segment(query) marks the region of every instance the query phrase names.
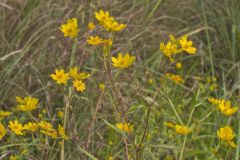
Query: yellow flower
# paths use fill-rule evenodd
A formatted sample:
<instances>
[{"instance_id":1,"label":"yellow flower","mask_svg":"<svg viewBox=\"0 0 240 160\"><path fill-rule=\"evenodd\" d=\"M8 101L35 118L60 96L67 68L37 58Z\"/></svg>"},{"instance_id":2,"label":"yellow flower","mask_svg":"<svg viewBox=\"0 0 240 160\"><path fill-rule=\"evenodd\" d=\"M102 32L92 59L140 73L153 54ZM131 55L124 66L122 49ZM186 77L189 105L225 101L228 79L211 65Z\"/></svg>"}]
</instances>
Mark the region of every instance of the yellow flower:
<instances>
[{"instance_id":1,"label":"yellow flower","mask_svg":"<svg viewBox=\"0 0 240 160\"><path fill-rule=\"evenodd\" d=\"M213 98L214 97L210 97L209 99L208 97L208 101L213 104L219 104L221 100Z\"/></svg>"},{"instance_id":2,"label":"yellow flower","mask_svg":"<svg viewBox=\"0 0 240 160\"><path fill-rule=\"evenodd\" d=\"M72 19L68 19L66 24L62 24L60 28L59 28L64 34L64 36L68 36L72 38L75 38L80 30L79 31L77 20L76 18L70 18Z\"/></svg>"},{"instance_id":3,"label":"yellow flower","mask_svg":"<svg viewBox=\"0 0 240 160\"><path fill-rule=\"evenodd\" d=\"M176 67L177 69L181 69L182 68L182 64L183 63L180 62L176 63Z\"/></svg>"},{"instance_id":4,"label":"yellow flower","mask_svg":"<svg viewBox=\"0 0 240 160\"><path fill-rule=\"evenodd\" d=\"M171 128L175 128L175 124L174 124L171 122L164 122L164 125Z\"/></svg>"},{"instance_id":5,"label":"yellow flower","mask_svg":"<svg viewBox=\"0 0 240 160\"><path fill-rule=\"evenodd\" d=\"M57 138L58 134L56 130L53 128L51 124L45 121L42 121L38 124L41 129L40 132L44 134L53 138Z\"/></svg>"},{"instance_id":6,"label":"yellow flower","mask_svg":"<svg viewBox=\"0 0 240 160\"><path fill-rule=\"evenodd\" d=\"M104 83L100 83L99 85L99 89L103 91L105 88L105 84Z\"/></svg>"},{"instance_id":7,"label":"yellow flower","mask_svg":"<svg viewBox=\"0 0 240 160\"><path fill-rule=\"evenodd\" d=\"M21 123L20 125L18 121L18 120L13 121L15 122L10 121L8 126L15 134L19 135L23 135L23 132L21 132L25 129L24 128Z\"/></svg>"},{"instance_id":8,"label":"yellow flower","mask_svg":"<svg viewBox=\"0 0 240 160\"><path fill-rule=\"evenodd\" d=\"M59 118L62 118L64 114L62 111L58 111L57 115L58 115Z\"/></svg>"},{"instance_id":9,"label":"yellow flower","mask_svg":"<svg viewBox=\"0 0 240 160\"><path fill-rule=\"evenodd\" d=\"M131 133L133 130L133 125L132 125L129 123L118 123L117 122L116 127L124 132L129 133Z\"/></svg>"},{"instance_id":10,"label":"yellow flower","mask_svg":"<svg viewBox=\"0 0 240 160\"><path fill-rule=\"evenodd\" d=\"M64 73L66 72L62 69L58 70L57 68L55 71L55 74L51 74L52 79L56 81L58 85L59 84L66 84L69 78L69 74L68 73Z\"/></svg>"},{"instance_id":11,"label":"yellow flower","mask_svg":"<svg viewBox=\"0 0 240 160\"><path fill-rule=\"evenodd\" d=\"M165 74L166 76L167 77L173 81L178 84L180 84L184 83L184 81L180 75L179 75L168 73Z\"/></svg>"},{"instance_id":12,"label":"yellow flower","mask_svg":"<svg viewBox=\"0 0 240 160\"><path fill-rule=\"evenodd\" d=\"M102 39L102 44L108 46L112 46L112 42L113 44L112 39L104 39L103 41Z\"/></svg>"},{"instance_id":13,"label":"yellow flower","mask_svg":"<svg viewBox=\"0 0 240 160\"><path fill-rule=\"evenodd\" d=\"M220 111L225 115L230 116L239 110L238 109L237 107L231 107L231 102L230 101L222 100L221 100L218 105Z\"/></svg>"},{"instance_id":14,"label":"yellow flower","mask_svg":"<svg viewBox=\"0 0 240 160\"><path fill-rule=\"evenodd\" d=\"M120 24L116 21L115 21L114 17L111 17L109 13L110 12L106 12L102 10L99 10L101 11L95 13L95 18L100 22L100 26L101 25L108 31L120 31L124 29L125 27L126 29L126 25L124 24Z\"/></svg>"},{"instance_id":15,"label":"yellow flower","mask_svg":"<svg viewBox=\"0 0 240 160\"><path fill-rule=\"evenodd\" d=\"M184 37L180 38L179 42L181 46L183 51L185 51L190 54L195 54L196 50L196 48L194 47L192 47L193 42L192 41L188 41L187 38L187 36L182 36Z\"/></svg>"},{"instance_id":16,"label":"yellow flower","mask_svg":"<svg viewBox=\"0 0 240 160\"><path fill-rule=\"evenodd\" d=\"M29 97L22 98L17 96L16 99L16 100L19 104L17 105L17 109L21 111L25 111L23 112L30 111L36 109L38 104L38 100L37 98Z\"/></svg>"},{"instance_id":17,"label":"yellow flower","mask_svg":"<svg viewBox=\"0 0 240 160\"><path fill-rule=\"evenodd\" d=\"M60 125L58 125L58 133L60 137L66 140L70 139L69 138L65 133L65 132L64 128Z\"/></svg>"},{"instance_id":18,"label":"yellow flower","mask_svg":"<svg viewBox=\"0 0 240 160\"><path fill-rule=\"evenodd\" d=\"M218 84L217 83L213 83L211 84L209 89L212 91L214 91L218 88Z\"/></svg>"},{"instance_id":19,"label":"yellow flower","mask_svg":"<svg viewBox=\"0 0 240 160\"><path fill-rule=\"evenodd\" d=\"M191 131L189 127L187 126L179 125L175 125L175 131L179 134L186 135L190 133Z\"/></svg>"},{"instance_id":20,"label":"yellow flower","mask_svg":"<svg viewBox=\"0 0 240 160\"><path fill-rule=\"evenodd\" d=\"M1 119L12 114L11 112L5 111L0 111L0 119Z\"/></svg>"},{"instance_id":21,"label":"yellow flower","mask_svg":"<svg viewBox=\"0 0 240 160\"><path fill-rule=\"evenodd\" d=\"M78 72L78 68L76 67L74 67L70 69L69 73L70 77L71 77L78 80L82 80L87 78L90 77L90 74L85 72L79 73Z\"/></svg>"},{"instance_id":22,"label":"yellow flower","mask_svg":"<svg viewBox=\"0 0 240 160\"><path fill-rule=\"evenodd\" d=\"M161 43L160 44L160 49L164 55L170 59L171 61L175 61L173 60L173 56L177 54L178 53L180 53L180 51L177 47L177 45L172 43L173 42L168 42L165 46L165 43L163 42Z\"/></svg>"},{"instance_id":23,"label":"yellow flower","mask_svg":"<svg viewBox=\"0 0 240 160\"><path fill-rule=\"evenodd\" d=\"M18 160L19 158L19 157L15 155L11 155L9 159L10 160Z\"/></svg>"},{"instance_id":24,"label":"yellow flower","mask_svg":"<svg viewBox=\"0 0 240 160\"><path fill-rule=\"evenodd\" d=\"M108 160L114 160L112 156L110 156L109 155Z\"/></svg>"},{"instance_id":25,"label":"yellow flower","mask_svg":"<svg viewBox=\"0 0 240 160\"><path fill-rule=\"evenodd\" d=\"M28 123L24 125L24 129L28 131L34 132L38 130L38 126L39 127L37 123L28 122Z\"/></svg>"},{"instance_id":26,"label":"yellow flower","mask_svg":"<svg viewBox=\"0 0 240 160\"><path fill-rule=\"evenodd\" d=\"M176 133L183 135L186 135L190 133L191 131L189 127L187 126L182 125L174 124L170 122L164 122L164 125L173 129L175 129Z\"/></svg>"},{"instance_id":27,"label":"yellow flower","mask_svg":"<svg viewBox=\"0 0 240 160\"><path fill-rule=\"evenodd\" d=\"M112 16L111 18L109 12L106 11L106 12L102 10L98 11L100 12L95 12L95 17L98 21L102 23L106 21L114 21L114 19Z\"/></svg>"},{"instance_id":28,"label":"yellow flower","mask_svg":"<svg viewBox=\"0 0 240 160\"><path fill-rule=\"evenodd\" d=\"M226 127L221 127L217 132L218 137L223 141L227 142L231 147L236 148L236 144L232 141L234 139L235 135L233 132L232 128L229 126L224 126Z\"/></svg>"},{"instance_id":29,"label":"yellow flower","mask_svg":"<svg viewBox=\"0 0 240 160\"><path fill-rule=\"evenodd\" d=\"M73 85L77 91L82 92L86 89L86 87L85 83L82 82L84 81L78 80L74 80L73 83Z\"/></svg>"},{"instance_id":30,"label":"yellow flower","mask_svg":"<svg viewBox=\"0 0 240 160\"><path fill-rule=\"evenodd\" d=\"M126 29L126 24L119 24L118 22L114 21L105 21L104 26L104 28L108 31L118 31L116 32L123 30L125 27Z\"/></svg>"},{"instance_id":31,"label":"yellow flower","mask_svg":"<svg viewBox=\"0 0 240 160\"><path fill-rule=\"evenodd\" d=\"M122 53L119 53L117 58L113 57L112 58L113 66L115 67L124 69L129 67L135 60L136 57L134 56L130 56L129 52L128 54L127 52L123 57Z\"/></svg>"},{"instance_id":32,"label":"yellow flower","mask_svg":"<svg viewBox=\"0 0 240 160\"><path fill-rule=\"evenodd\" d=\"M96 46L99 45L103 43L103 39L97 36L93 37L95 36L90 36L88 40L87 39L88 44Z\"/></svg>"},{"instance_id":33,"label":"yellow flower","mask_svg":"<svg viewBox=\"0 0 240 160\"><path fill-rule=\"evenodd\" d=\"M93 30L97 27L96 26L93 22L89 22L88 24L88 28L89 30Z\"/></svg>"},{"instance_id":34,"label":"yellow flower","mask_svg":"<svg viewBox=\"0 0 240 160\"><path fill-rule=\"evenodd\" d=\"M58 136L58 134L56 130L50 130L52 131L46 130L40 130L41 133L48 136L54 138L55 140Z\"/></svg>"},{"instance_id":35,"label":"yellow flower","mask_svg":"<svg viewBox=\"0 0 240 160\"><path fill-rule=\"evenodd\" d=\"M2 126L4 125L0 123L0 140L2 140L2 139L6 134L7 132L4 126Z\"/></svg>"}]
</instances>

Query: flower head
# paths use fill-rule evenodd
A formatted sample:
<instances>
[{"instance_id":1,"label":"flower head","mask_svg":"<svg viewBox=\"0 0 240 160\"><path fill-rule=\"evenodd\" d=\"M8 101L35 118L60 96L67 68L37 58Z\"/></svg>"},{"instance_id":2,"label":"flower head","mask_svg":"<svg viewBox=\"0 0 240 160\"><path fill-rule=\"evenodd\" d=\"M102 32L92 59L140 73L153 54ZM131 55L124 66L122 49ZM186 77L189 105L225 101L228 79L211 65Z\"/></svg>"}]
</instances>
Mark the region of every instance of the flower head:
<instances>
[{"instance_id":1,"label":"flower head","mask_svg":"<svg viewBox=\"0 0 240 160\"><path fill-rule=\"evenodd\" d=\"M126 26L125 24L120 24L113 18L115 17L111 17L109 13L109 12L106 11L106 12L102 10L99 10L101 11L95 13L95 17L105 29L105 30L110 31L115 31L117 32L122 30L127 27Z\"/></svg>"},{"instance_id":2,"label":"flower head","mask_svg":"<svg viewBox=\"0 0 240 160\"><path fill-rule=\"evenodd\" d=\"M59 118L62 118L64 114L62 111L58 111L57 115L58 115Z\"/></svg>"},{"instance_id":3,"label":"flower head","mask_svg":"<svg viewBox=\"0 0 240 160\"><path fill-rule=\"evenodd\" d=\"M29 96L24 98L18 97L17 95L16 100L18 103L17 108L18 110L26 112L27 111L31 111L37 108L38 104L38 100L37 98L29 97Z\"/></svg>"},{"instance_id":4,"label":"flower head","mask_svg":"<svg viewBox=\"0 0 240 160\"><path fill-rule=\"evenodd\" d=\"M28 131L33 132L37 131L39 126L38 125L37 123L32 122L28 122L28 123L24 125L24 129Z\"/></svg>"},{"instance_id":5,"label":"flower head","mask_svg":"<svg viewBox=\"0 0 240 160\"><path fill-rule=\"evenodd\" d=\"M64 36L68 36L72 38L75 38L80 30L79 31L77 19L75 18L70 18L72 19L68 19L66 24L62 24L60 28L60 29L64 34Z\"/></svg>"},{"instance_id":6,"label":"flower head","mask_svg":"<svg viewBox=\"0 0 240 160\"><path fill-rule=\"evenodd\" d=\"M51 78L57 82L57 84L66 84L69 78L69 74L68 73L64 73L66 72L62 69L58 70L57 68L55 71L55 74L52 74L49 76L53 77Z\"/></svg>"},{"instance_id":7,"label":"flower head","mask_svg":"<svg viewBox=\"0 0 240 160\"><path fill-rule=\"evenodd\" d=\"M112 58L113 66L115 67L124 69L127 68L135 61L136 57L135 56L131 56L129 55L131 54L127 53L123 56L123 54L121 53L119 53L117 58L113 57Z\"/></svg>"},{"instance_id":8,"label":"flower head","mask_svg":"<svg viewBox=\"0 0 240 160\"><path fill-rule=\"evenodd\" d=\"M87 39L88 44L96 46L102 44L103 40L103 39L97 36L93 37L95 36L90 36L88 40Z\"/></svg>"},{"instance_id":9,"label":"flower head","mask_svg":"<svg viewBox=\"0 0 240 160\"><path fill-rule=\"evenodd\" d=\"M219 104L221 100L213 98L214 97L210 97L209 99L208 97L208 101L213 104Z\"/></svg>"},{"instance_id":10,"label":"flower head","mask_svg":"<svg viewBox=\"0 0 240 160\"><path fill-rule=\"evenodd\" d=\"M51 124L45 121L42 121L38 124L41 129L40 132L55 139L56 137L57 139L58 133L54 128L53 128Z\"/></svg>"},{"instance_id":11,"label":"flower head","mask_svg":"<svg viewBox=\"0 0 240 160\"><path fill-rule=\"evenodd\" d=\"M181 76L176 74L167 73L165 74L167 78L171 79L173 81L178 84L180 84L184 83L184 81Z\"/></svg>"},{"instance_id":12,"label":"flower head","mask_svg":"<svg viewBox=\"0 0 240 160\"><path fill-rule=\"evenodd\" d=\"M93 22L89 22L88 24L88 28L89 30L93 30L97 27L96 26Z\"/></svg>"},{"instance_id":13,"label":"flower head","mask_svg":"<svg viewBox=\"0 0 240 160\"><path fill-rule=\"evenodd\" d=\"M22 130L23 132L24 128L22 125L22 124L19 123L18 120L13 121L15 122L10 121L8 126L15 134L19 135L23 135L23 134Z\"/></svg>"},{"instance_id":14,"label":"flower head","mask_svg":"<svg viewBox=\"0 0 240 160\"><path fill-rule=\"evenodd\" d=\"M192 47L193 42L192 41L188 41L187 38L187 36L182 36L184 37L180 38L179 42L182 48L182 50L190 54L195 54L196 50L196 48L194 47Z\"/></svg>"},{"instance_id":15,"label":"flower head","mask_svg":"<svg viewBox=\"0 0 240 160\"><path fill-rule=\"evenodd\" d=\"M180 134L185 135L189 134L191 131L189 127L188 126L180 125L175 125L175 129L176 133Z\"/></svg>"},{"instance_id":16,"label":"flower head","mask_svg":"<svg viewBox=\"0 0 240 160\"><path fill-rule=\"evenodd\" d=\"M86 89L86 87L85 83L82 82L84 81L78 80L74 80L73 83L73 85L77 91L82 92Z\"/></svg>"},{"instance_id":17,"label":"flower head","mask_svg":"<svg viewBox=\"0 0 240 160\"><path fill-rule=\"evenodd\" d=\"M95 12L95 18L101 23L103 23L109 21L114 21L115 19L114 18L110 16L109 12L106 11L106 12L102 10L98 11L100 12Z\"/></svg>"},{"instance_id":18,"label":"flower head","mask_svg":"<svg viewBox=\"0 0 240 160\"><path fill-rule=\"evenodd\" d=\"M64 128L60 125L58 125L58 133L60 137L66 140L70 139L69 138L65 133L65 132Z\"/></svg>"},{"instance_id":19,"label":"flower head","mask_svg":"<svg viewBox=\"0 0 240 160\"><path fill-rule=\"evenodd\" d=\"M127 133L131 133L133 130L133 125L132 125L129 123L118 123L117 122L116 127L122 131Z\"/></svg>"},{"instance_id":20,"label":"flower head","mask_svg":"<svg viewBox=\"0 0 240 160\"><path fill-rule=\"evenodd\" d=\"M74 67L70 69L69 73L70 77L71 77L77 80L82 80L87 78L90 77L90 74L85 72L80 73L78 72L78 68L76 67Z\"/></svg>"},{"instance_id":21,"label":"flower head","mask_svg":"<svg viewBox=\"0 0 240 160\"><path fill-rule=\"evenodd\" d=\"M182 68L182 64L183 63L180 62L176 63L176 67L177 69L181 69Z\"/></svg>"},{"instance_id":22,"label":"flower head","mask_svg":"<svg viewBox=\"0 0 240 160\"><path fill-rule=\"evenodd\" d=\"M102 92L105 88L105 84L104 83L100 83L99 86L99 88Z\"/></svg>"},{"instance_id":23,"label":"flower head","mask_svg":"<svg viewBox=\"0 0 240 160\"><path fill-rule=\"evenodd\" d=\"M186 135L190 133L191 131L191 130L188 126L175 124L170 122L165 122L164 125L173 129L175 129L175 132L182 135Z\"/></svg>"},{"instance_id":24,"label":"flower head","mask_svg":"<svg viewBox=\"0 0 240 160\"><path fill-rule=\"evenodd\" d=\"M219 110L225 115L230 116L239 110L238 109L237 107L231 107L231 102L230 101L222 100L221 100L218 105Z\"/></svg>"},{"instance_id":25,"label":"flower head","mask_svg":"<svg viewBox=\"0 0 240 160\"><path fill-rule=\"evenodd\" d=\"M164 42L162 43L160 43L160 49L165 56L167 57L172 61L174 61L173 56L181 52L179 51L181 50L179 50L177 45L171 42L167 42L166 46Z\"/></svg>"},{"instance_id":26,"label":"flower head","mask_svg":"<svg viewBox=\"0 0 240 160\"><path fill-rule=\"evenodd\" d=\"M0 124L0 140L2 140L2 139L6 134L7 132L5 128L1 122Z\"/></svg>"},{"instance_id":27,"label":"flower head","mask_svg":"<svg viewBox=\"0 0 240 160\"><path fill-rule=\"evenodd\" d=\"M224 126L226 127L221 127L217 132L218 137L223 141L227 142L231 147L236 148L236 144L232 141L234 139L235 135L233 132L232 128L229 126Z\"/></svg>"},{"instance_id":28,"label":"flower head","mask_svg":"<svg viewBox=\"0 0 240 160\"><path fill-rule=\"evenodd\" d=\"M12 112L4 111L0 111L0 119L1 119L12 114Z\"/></svg>"}]
</instances>

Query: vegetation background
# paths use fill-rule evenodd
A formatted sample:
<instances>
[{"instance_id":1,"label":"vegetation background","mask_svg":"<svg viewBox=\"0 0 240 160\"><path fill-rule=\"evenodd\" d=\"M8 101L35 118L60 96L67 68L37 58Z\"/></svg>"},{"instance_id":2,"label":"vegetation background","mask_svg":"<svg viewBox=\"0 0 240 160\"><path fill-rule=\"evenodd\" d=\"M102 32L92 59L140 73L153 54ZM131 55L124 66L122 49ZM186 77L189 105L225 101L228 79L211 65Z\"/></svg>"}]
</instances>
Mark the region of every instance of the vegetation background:
<instances>
[{"instance_id":1,"label":"vegetation background","mask_svg":"<svg viewBox=\"0 0 240 160\"><path fill-rule=\"evenodd\" d=\"M128 115L134 125L135 135L134 141L139 141L143 131L146 114L144 106L145 102L141 100L141 94L147 101L151 102L157 94L156 89L161 84L159 79L168 70L172 70L168 63L162 64L163 56L159 49L159 43L167 40L169 34L173 34L177 37L187 34L197 49L197 53L193 56L185 56L177 60L183 63L182 75L187 79L185 86L169 86L163 89L171 93L167 96L176 107L182 120L187 123L190 112L199 103L199 107L194 112L192 120L199 128L198 134L193 134L188 138L184 158L197 160L208 159L238 159L239 146L236 150L223 150L224 154L220 156L213 151L217 145L216 130L221 126L231 122L237 137L240 137L239 114L228 120L215 113L201 123L201 119L211 111L211 105L206 101L201 101L211 95L217 97L225 97L230 99L236 104L240 102L240 0L235 0L92 0L0 0L0 107L5 110L15 106L15 95L30 95L40 98L42 108L47 107L49 116L54 116L57 110L64 106L62 95L49 76L57 68L68 68L72 66L78 66L93 74L87 83L87 91L75 97L79 100L73 101L69 128L67 132L72 138L72 142L67 142L66 148L65 159L90 159L94 156L100 159L125 159L124 148L119 134L106 124L105 120L113 125L117 122L116 117L113 113L112 103L106 93L100 99L99 83L106 81L101 69L100 50L86 47L86 39L90 33L86 27L89 21L94 21L94 13L101 9L107 10L123 23L127 24L127 28L117 35L117 44L113 51L114 56L120 50L128 51L137 57L134 67L127 72L121 74L116 82L119 88L123 102L128 106ZM163 124L167 120L177 120L167 99L159 98L154 105L149 119L148 134L144 149L141 152L141 158L149 160L166 159L178 159L184 138L172 135ZM75 42L63 37L58 27L69 18L75 17L79 20L80 34L80 42ZM216 76L218 87L217 91L211 92L207 90L207 85L199 94L198 85L195 76L201 77ZM57 151L49 149L42 151L45 159L58 159ZM96 105L100 105L93 127L89 127L92 121ZM4 152L9 148L1 144L0 151ZM134 159L134 150L130 147L130 156ZM157 82L153 85L148 83L150 78ZM28 158L38 157L33 152Z\"/></svg>"}]
</instances>

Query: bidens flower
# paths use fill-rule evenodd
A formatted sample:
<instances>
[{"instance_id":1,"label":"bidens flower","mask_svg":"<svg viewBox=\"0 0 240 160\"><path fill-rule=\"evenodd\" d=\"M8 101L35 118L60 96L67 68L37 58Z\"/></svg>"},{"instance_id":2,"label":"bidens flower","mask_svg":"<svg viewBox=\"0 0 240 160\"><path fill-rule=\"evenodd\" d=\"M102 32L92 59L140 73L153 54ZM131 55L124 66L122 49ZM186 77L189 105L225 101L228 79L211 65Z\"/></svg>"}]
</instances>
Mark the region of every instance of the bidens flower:
<instances>
[{"instance_id":1,"label":"bidens flower","mask_svg":"<svg viewBox=\"0 0 240 160\"><path fill-rule=\"evenodd\" d=\"M88 44L96 46L102 44L103 40L103 39L97 36L93 37L95 36L90 36L88 40L87 39Z\"/></svg>"},{"instance_id":2,"label":"bidens flower","mask_svg":"<svg viewBox=\"0 0 240 160\"><path fill-rule=\"evenodd\" d=\"M131 133L133 130L133 125L132 125L129 123L118 123L117 122L116 127L122 131L127 133Z\"/></svg>"},{"instance_id":3,"label":"bidens flower","mask_svg":"<svg viewBox=\"0 0 240 160\"><path fill-rule=\"evenodd\" d=\"M64 36L68 36L72 38L75 38L80 30L79 31L77 20L76 18L70 18L72 19L68 19L66 24L62 24L60 28L60 29L64 34Z\"/></svg>"},{"instance_id":4,"label":"bidens flower","mask_svg":"<svg viewBox=\"0 0 240 160\"><path fill-rule=\"evenodd\" d=\"M225 115L230 116L239 110L238 109L237 107L231 107L231 102L230 101L222 100L218 103L218 107L221 112Z\"/></svg>"},{"instance_id":5,"label":"bidens flower","mask_svg":"<svg viewBox=\"0 0 240 160\"><path fill-rule=\"evenodd\" d=\"M193 42L192 41L188 41L187 38L187 36L182 36L184 37L180 38L179 42L181 46L181 49L186 52L190 54L195 54L196 50L196 48L194 47L192 47Z\"/></svg>"},{"instance_id":6,"label":"bidens flower","mask_svg":"<svg viewBox=\"0 0 240 160\"><path fill-rule=\"evenodd\" d=\"M71 77L78 80L82 80L90 77L90 74L85 72L79 73L78 72L78 68L76 67L74 67L70 69L69 73L70 77Z\"/></svg>"},{"instance_id":7,"label":"bidens flower","mask_svg":"<svg viewBox=\"0 0 240 160\"><path fill-rule=\"evenodd\" d=\"M160 49L164 55L170 59L170 61L174 61L173 56L181 52L180 51L179 49L178 51L177 45L172 43L173 42L167 42L166 46L164 42L163 42L161 43L160 44Z\"/></svg>"},{"instance_id":8,"label":"bidens flower","mask_svg":"<svg viewBox=\"0 0 240 160\"><path fill-rule=\"evenodd\" d=\"M28 131L33 132L37 131L39 126L38 125L37 123L32 122L28 122L28 123L24 125L24 129Z\"/></svg>"},{"instance_id":9,"label":"bidens flower","mask_svg":"<svg viewBox=\"0 0 240 160\"><path fill-rule=\"evenodd\" d=\"M2 126L4 125L0 123L0 140L2 140L2 139L6 134L7 132L4 126Z\"/></svg>"},{"instance_id":10,"label":"bidens flower","mask_svg":"<svg viewBox=\"0 0 240 160\"><path fill-rule=\"evenodd\" d=\"M84 81L78 80L74 80L73 83L73 85L77 91L82 92L86 89L86 87L85 83L82 82Z\"/></svg>"},{"instance_id":11,"label":"bidens flower","mask_svg":"<svg viewBox=\"0 0 240 160\"><path fill-rule=\"evenodd\" d=\"M178 84L183 84L184 82L184 81L181 76L176 74L166 73L165 76L173 81Z\"/></svg>"},{"instance_id":12,"label":"bidens flower","mask_svg":"<svg viewBox=\"0 0 240 160\"><path fill-rule=\"evenodd\" d=\"M97 27L96 26L93 22L89 22L88 24L88 28L89 30L93 30Z\"/></svg>"},{"instance_id":13,"label":"bidens flower","mask_svg":"<svg viewBox=\"0 0 240 160\"><path fill-rule=\"evenodd\" d=\"M65 133L65 132L64 128L60 125L58 125L58 133L60 137L66 140L70 139L69 138Z\"/></svg>"},{"instance_id":14,"label":"bidens flower","mask_svg":"<svg viewBox=\"0 0 240 160\"><path fill-rule=\"evenodd\" d=\"M164 122L164 125L171 128L175 129L175 132L182 135L186 135L190 133L191 131L191 130L188 126L182 125L174 124L170 122Z\"/></svg>"},{"instance_id":15,"label":"bidens flower","mask_svg":"<svg viewBox=\"0 0 240 160\"><path fill-rule=\"evenodd\" d=\"M38 124L41 129L40 132L44 134L45 135L49 136L55 139L56 137L57 139L58 133L54 128L53 128L51 124L45 121L42 121Z\"/></svg>"},{"instance_id":16,"label":"bidens flower","mask_svg":"<svg viewBox=\"0 0 240 160\"><path fill-rule=\"evenodd\" d=\"M95 18L101 23L103 23L107 21L114 21L114 18L110 16L109 12L106 11L106 12L102 10L98 11L100 12L95 12Z\"/></svg>"},{"instance_id":17,"label":"bidens flower","mask_svg":"<svg viewBox=\"0 0 240 160\"><path fill-rule=\"evenodd\" d=\"M23 132L21 132L25 129L24 128L21 123L20 125L18 121L18 120L13 121L15 122L10 121L8 126L15 134L19 135L23 135Z\"/></svg>"},{"instance_id":18,"label":"bidens flower","mask_svg":"<svg viewBox=\"0 0 240 160\"><path fill-rule=\"evenodd\" d=\"M113 57L112 58L113 66L117 68L121 68L123 69L127 68L134 62L136 57L134 56L130 56L129 52L128 54L127 52L123 57L122 53L119 53L117 58Z\"/></svg>"},{"instance_id":19,"label":"bidens flower","mask_svg":"<svg viewBox=\"0 0 240 160\"><path fill-rule=\"evenodd\" d=\"M237 147L235 143L232 141L235 136L231 127L229 126L224 126L226 127L221 127L217 132L218 137L223 141L227 142L231 147L235 148Z\"/></svg>"},{"instance_id":20,"label":"bidens flower","mask_svg":"<svg viewBox=\"0 0 240 160\"><path fill-rule=\"evenodd\" d=\"M109 13L110 12L106 12L102 10L99 10L101 11L95 13L95 18L101 23L99 24L105 28L105 30L110 31L115 31L117 32L122 30L127 27L126 26L125 24L120 24L113 18L115 17L111 17Z\"/></svg>"},{"instance_id":21,"label":"bidens flower","mask_svg":"<svg viewBox=\"0 0 240 160\"><path fill-rule=\"evenodd\" d=\"M5 111L0 111L0 119L1 119L12 114L11 112Z\"/></svg>"},{"instance_id":22,"label":"bidens flower","mask_svg":"<svg viewBox=\"0 0 240 160\"><path fill-rule=\"evenodd\" d=\"M37 98L29 97L22 98L17 96L16 99L16 100L18 103L17 108L18 110L26 112L26 111L30 111L36 109L38 104L38 100Z\"/></svg>"},{"instance_id":23,"label":"bidens flower","mask_svg":"<svg viewBox=\"0 0 240 160\"><path fill-rule=\"evenodd\" d=\"M57 68L55 71L55 74L52 74L49 76L53 77L51 78L57 82L57 84L66 84L69 78L69 74L68 73L64 73L66 72L62 69L58 70Z\"/></svg>"}]
</instances>

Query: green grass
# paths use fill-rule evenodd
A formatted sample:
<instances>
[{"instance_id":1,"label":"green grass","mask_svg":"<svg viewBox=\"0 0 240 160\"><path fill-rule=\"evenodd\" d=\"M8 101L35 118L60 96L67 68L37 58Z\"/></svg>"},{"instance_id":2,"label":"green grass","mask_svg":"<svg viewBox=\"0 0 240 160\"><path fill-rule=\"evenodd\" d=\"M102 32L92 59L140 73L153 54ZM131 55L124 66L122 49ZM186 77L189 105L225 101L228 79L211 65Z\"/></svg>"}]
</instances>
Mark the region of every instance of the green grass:
<instances>
[{"instance_id":1,"label":"green grass","mask_svg":"<svg viewBox=\"0 0 240 160\"><path fill-rule=\"evenodd\" d=\"M126 1L122 0L114 1L40 0L33 1L29 0L18 1L10 0L0 2L0 89L0 104L1 110L14 110L16 105L15 96L25 96L30 95L39 98L41 103L40 108L46 108L48 112L47 118L56 116L56 112L63 109L65 105L64 97L61 91L49 76L57 68L68 69L73 66L78 66L84 71L92 73L91 77L87 82L87 90L83 93L72 96L67 131L72 140L65 142L65 159L107 159L111 156L116 159L126 159L126 153L122 139L127 137L129 143L128 147L130 156L135 159L135 148L131 142L140 143L143 134L149 103L156 102L152 104L147 131L147 135L143 143L144 147L140 151L140 159L152 160L163 159L179 159L182 155L182 160L194 159L198 160L207 159L211 160L220 159L239 159L240 143L240 116L236 114L230 118L226 118L217 111L206 100L209 96L230 99L234 105L239 106L240 96L239 88L240 84L240 5L237 0L201 0L197 1L189 0L172 1L168 0L136 0ZM127 28L115 35L117 44L113 46L112 54L116 56L119 51L128 52L136 56L136 61L133 67L124 72L113 71L115 83L129 120L134 126L134 134L127 136L117 132L114 125L121 120L115 111L116 103L112 91L111 85L107 83L106 91L102 96L98 88L99 83L109 81L105 75L102 57L102 51L98 48L90 47L84 43L89 34L86 27L89 21L95 21L94 13L100 9L107 10L120 21L127 24ZM198 51L196 55L187 55L181 56L176 60L183 63L183 70L174 71L174 64L169 64L159 49L159 43L168 40L169 33L179 37L185 34L193 41ZM60 147L56 144L51 148L31 147L35 142L27 143L18 141L11 145L6 141L1 141L0 154L6 158L24 148L31 153L24 159L59 159ZM217 129L228 124L233 127L238 145L236 150L230 149L224 145L216 152L219 143L216 133ZM68 18L77 17L81 31L77 42L67 38L60 32L59 27ZM196 128L191 135L186 137L177 135L162 124L167 121L179 122ZM182 75L186 81L185 85L175 85L168 81L164 85L160 80L166 72L172 71ZM217 79L218 89L213 92L209 91L209 87L204 81L200 82L195 79L196 75L204 78L214 75ZM153 85L148 83L148 79L154 79ZM93 121L93 128L89 127ZM95 111L97 117L93 118ZM10 137L13 142L14 137Z\"/></svg>"}]
</instances>

